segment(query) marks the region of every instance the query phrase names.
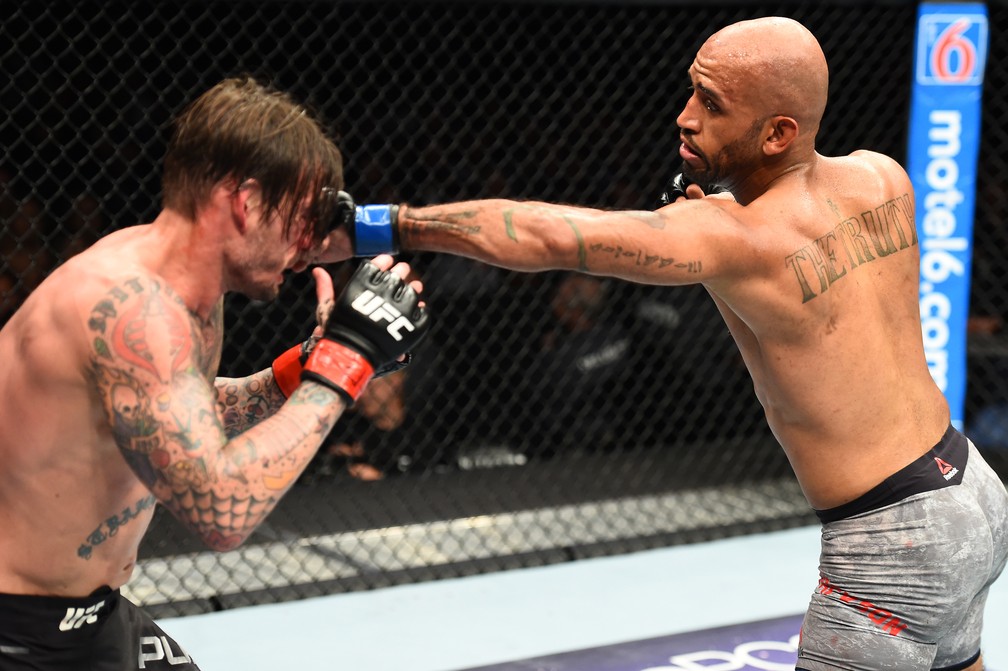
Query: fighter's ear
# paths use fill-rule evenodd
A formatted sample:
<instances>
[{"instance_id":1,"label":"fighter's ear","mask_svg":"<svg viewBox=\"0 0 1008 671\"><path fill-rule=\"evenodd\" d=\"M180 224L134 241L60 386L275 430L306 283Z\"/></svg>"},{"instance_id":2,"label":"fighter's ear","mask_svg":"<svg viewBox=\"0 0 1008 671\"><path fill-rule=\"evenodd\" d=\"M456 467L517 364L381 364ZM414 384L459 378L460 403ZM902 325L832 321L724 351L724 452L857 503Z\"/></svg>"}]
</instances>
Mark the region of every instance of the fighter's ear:
<instances>
[{"instance_id":1,"label":"fighter's ear","mask_svg":"<svg viewBox=\"0 0 1008 671\"><path fill-rule=\"evenodd\" d=\"M247 179L239 183L232 180L225 184L225 188L229 190L231 195L231 207L232 219L237 229L243 233L247 230L249 213L260 201L261 192L257 181L253 179Z\"/></svg>"},{"instance_id":2,"label":"fighter's ear","mask_svg":"<svg viewBox=\"0 0 1008 671\"><path fill-rule=\"evenodd\" d=\"M794 118L781 115L771 117L767 124L764 136L763 150L766 155L776 155L785 151L798 136L799 132L798 122Z\"/></svg>"}]
</instances>

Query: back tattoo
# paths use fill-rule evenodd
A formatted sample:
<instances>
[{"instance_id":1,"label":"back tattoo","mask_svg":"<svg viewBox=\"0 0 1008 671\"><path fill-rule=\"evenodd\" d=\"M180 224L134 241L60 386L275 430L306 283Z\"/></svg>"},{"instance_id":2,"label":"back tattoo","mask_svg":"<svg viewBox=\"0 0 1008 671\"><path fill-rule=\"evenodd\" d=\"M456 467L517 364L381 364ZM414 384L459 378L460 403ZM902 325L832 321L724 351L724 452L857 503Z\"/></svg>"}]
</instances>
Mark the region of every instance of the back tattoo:
<instances>
[{"instance_id":1,"label":"back tattoo","mask_svg":"<svg viewBox=\"0 0 1008 671\"><path fill-rule=\"evenodd\" d=\"M846 275L848 271L867 263L917 245L918 240L914 219L914 204L909 192L858 215L842 220L830 231L785 257L785 265L793 270L802 294L802 302L806 303L829 289L832 284Z\"/></svg>"}]
</instances>

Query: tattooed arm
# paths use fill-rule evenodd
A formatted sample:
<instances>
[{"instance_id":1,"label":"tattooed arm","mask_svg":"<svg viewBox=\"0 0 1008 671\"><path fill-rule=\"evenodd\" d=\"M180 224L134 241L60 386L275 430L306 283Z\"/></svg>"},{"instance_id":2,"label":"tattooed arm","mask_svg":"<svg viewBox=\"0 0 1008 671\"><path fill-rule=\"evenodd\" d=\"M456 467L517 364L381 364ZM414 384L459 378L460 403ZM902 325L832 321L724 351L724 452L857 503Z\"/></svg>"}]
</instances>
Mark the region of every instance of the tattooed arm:
<instances>
[{"instance_id":1,"label":"tattooed arm","mask_svg":"<svg viewBox=\"0 0 1008 671\"><path fill-rule=\"evenodd\" d=\"M272 370L268 368L244 378L216 378L214 385L216 390L217 402L224 428L228 437L233 437L257 424L279 410L287 400L275 383Z\"/></svg>"},{"instance_id":2,"label":"tattooed arm","mask_svg":"<svg viewBox=\"0 0 1008 671\"><path fill-rule=\"evenodd\" d=\"M243 378L214 377L220 365L223 324L223 298L212 313L204 331L209 334L203 341L205 354L202 369L208 379L214 379L217 406L227 435L231 438L254 426L280 409L286 399L274 382L272 369L268 368Z\"/></svg>"},{"instance_id":3,"label":"tattooed arm","mask_svg":"<svg viewBox=\"0 0 1008 671\"><path fill-rule=\"evenodd\" d=\"M403 249L449 252L519 271L569 269L656 284L693 284L741 271L746 263L745 250L751 246L748 230L730 213L740 206L729 200L707 200L683 202L659 211L609 211L537 202L483 200L416 208L401 205L398 215L399 240Z\"/></svg>"},{"instance_id":4,"label":"tattooed arm","mask_svg":"<svg viewBox=\"0 0 1008 671\"><path fill-rule=\"evenodd\" d=\"M261 522L298 477L345 407L336 391L310 382L300 385L283 407L247 430L229 439L219 408L217 392L206 373L220 339L220 323L200 321L166 285L150 277L137 277L110 288L89 312L87 323L91 345L89 376L104 407L115 440L126 462L157 499L214 549L223 550L238 546ZM248 400L256 397L249 390L258 382L264 391L270 388L263 374L245 379ZM273 402L269 392L264 395L263 404Z\"/></svg>"}]
</instances>

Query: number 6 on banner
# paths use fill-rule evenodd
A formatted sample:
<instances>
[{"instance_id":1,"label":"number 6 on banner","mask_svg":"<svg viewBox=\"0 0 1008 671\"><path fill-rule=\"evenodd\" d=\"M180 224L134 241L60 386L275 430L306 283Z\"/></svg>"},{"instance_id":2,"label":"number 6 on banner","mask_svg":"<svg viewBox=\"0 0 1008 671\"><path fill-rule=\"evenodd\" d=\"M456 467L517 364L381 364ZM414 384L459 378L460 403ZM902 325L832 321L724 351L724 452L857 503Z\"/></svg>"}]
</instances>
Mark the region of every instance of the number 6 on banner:
<instances>
[{"instance_id":1,"label":"number 6 on banner","mask_svg":"<svg viewBox=\"0 0 1008 671\"><path fill-rule=\"evenodd\" d=\"M972 23L969 18L960 18L946 28L936 39L931 55L931 71L938 80L952 82L962 82L973 76L976 70L977 58L977 48L973 41L964 37L964 33L971 27Z\"/></svg>"},{"instance_id":2,"label":"number 6 on banner","mask_svg":"<svg viewBox=\"0 0 1008 671\"><path fill-rule=\"evenodd\" d=\"M919 85L978 85L982 83L988 39L988 23L986 14L981 12L971 13L971 5L962 5L962 10L951 12L952 5L934 5L922 2L919 19L916 62L916 80Z\"/></svg>"}]
</instances>

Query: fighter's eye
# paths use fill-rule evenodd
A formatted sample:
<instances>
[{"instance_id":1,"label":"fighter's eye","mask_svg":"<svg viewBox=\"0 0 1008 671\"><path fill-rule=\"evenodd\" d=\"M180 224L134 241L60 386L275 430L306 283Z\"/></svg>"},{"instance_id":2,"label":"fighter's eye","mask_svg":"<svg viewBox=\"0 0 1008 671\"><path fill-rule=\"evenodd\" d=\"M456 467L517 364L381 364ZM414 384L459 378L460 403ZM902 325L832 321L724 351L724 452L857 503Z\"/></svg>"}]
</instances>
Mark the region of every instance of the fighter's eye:
<instances>
[{"instance_id":1,"label":"fighter's eye","mask_svg":"<svg viewBox=\"0 0 1008 671\"><path fill-rule=\"evenodd\" d=\"M702 89L700 91L700 98L701 102L708 111L715 112L719 112L720 108L706 95L704 93ZM691 97L697 93L697 87L691 85L686 88Z\"/></svg>"}]
</instances>

